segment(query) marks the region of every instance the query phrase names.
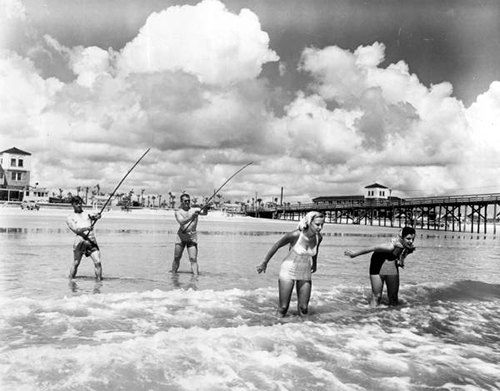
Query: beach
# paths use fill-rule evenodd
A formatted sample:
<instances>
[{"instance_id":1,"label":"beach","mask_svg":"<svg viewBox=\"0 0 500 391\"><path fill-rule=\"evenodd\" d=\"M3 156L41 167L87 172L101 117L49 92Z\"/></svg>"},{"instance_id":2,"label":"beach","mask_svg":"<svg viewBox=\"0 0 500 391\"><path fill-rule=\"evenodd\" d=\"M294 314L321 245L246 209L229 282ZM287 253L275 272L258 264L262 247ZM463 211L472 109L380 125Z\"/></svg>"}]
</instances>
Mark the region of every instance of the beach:
<instances>
[{"instance_id":1,"label":"beach","mask_svg":"<svg viewBox=\"0 0 500 391\"><path fill-rule=\"evenodd\" d=\"M113 211L104 214L96 226L97 239L101 248L104 280L96 283L91 260L83 259L77 278L69 282L67 275L72 257L73 235L64 223L69 210L25 211L3 207L0 211L0 258L1 328L0 382L3 390L421 390L491 390L500 389L500 243L491 235L462 234L417 230L416 252L407 259L406 268L401 272L400 307L388 308L384 296L381 308L369 308L370 287L368 274L369 256L350 259L343 256L344 250L389 241L398 228L327 224L324 229L324 240L319 252L318 271L314 275L309 319L299 319L294 295L287 318L279 321L274 315L278 299L277 276L285 250L278 252L262 276L254 271L274 242L297 222L258 219L214 213L199 219L200 277L191 276L186 254L181 261L180 274L170 274L176 225L172 211L136 210L131 212Z\"/></svg>"}]
</instances>

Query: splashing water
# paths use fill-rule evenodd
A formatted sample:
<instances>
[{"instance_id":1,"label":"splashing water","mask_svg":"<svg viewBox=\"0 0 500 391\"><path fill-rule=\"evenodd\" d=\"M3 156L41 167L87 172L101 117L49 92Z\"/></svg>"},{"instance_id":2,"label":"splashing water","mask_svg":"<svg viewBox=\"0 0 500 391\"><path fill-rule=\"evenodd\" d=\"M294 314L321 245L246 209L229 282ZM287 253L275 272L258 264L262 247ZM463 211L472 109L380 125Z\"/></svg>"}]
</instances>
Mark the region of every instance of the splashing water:
<instances>
[{"instance_id":1,"label":"splashing water","mask_svg":"<svg viewBox=\"0 0 500 391\"><path fill-rule=\"evenodd\" d=\"M284 222L233 218L200 220L200 277L194 277L184 272L173 276L168 273L172 259L175 225L170 216L105 216L96 229L102 252L105 281L95 283L91 261L83 259L77 279L69 281L66 277L71 259L72 236L64 226L64 216L40 215L1 217L0 238L3 251L0 260L1 306L0 327L3 342L0 357L0 382L3 390L381 390L494 390L500 388L500 274L499 270L500 246L494 238L472 239L417 235L417 251L409 257L401 276L401 307L369 309L368 256L350 259L342 255L345 248L362 247L387 240L396 229L330 225L325 228L325 237L319 254L318 271L314 276L310 316L304 321L297 316L295 296L287 318L278 321L274 315L277 302L277 274L284 251L273 258L265 275L257 275L255 268L275 241L296 224ZM190 270L185 256L181 263L181 271Z\"/></svg>"}]
</instances>

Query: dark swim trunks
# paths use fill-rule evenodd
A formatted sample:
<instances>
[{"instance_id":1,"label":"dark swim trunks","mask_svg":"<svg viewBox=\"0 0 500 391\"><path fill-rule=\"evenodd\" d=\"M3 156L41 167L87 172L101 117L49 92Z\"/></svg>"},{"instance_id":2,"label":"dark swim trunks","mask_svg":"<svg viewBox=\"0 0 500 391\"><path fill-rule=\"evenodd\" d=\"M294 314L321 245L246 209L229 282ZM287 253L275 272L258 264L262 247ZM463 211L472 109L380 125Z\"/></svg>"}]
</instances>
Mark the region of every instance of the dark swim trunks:
<instances>
[{"instance_id":1,"label":"dark swim trunks","mask_svg":"<svg viewBox=\"0 0 500 391\"><path fill-rule=\"evenodd\" d=\"M99 250L97 243L89 241L82 239L82 240L74 244L74 253L78 255L82 254L88 257L94 252Z\"/></svg>"},{"instance_id":2,"label":"dark swim trunks","mask_svg":"<svg viewBox=\"0 0 500 391\"><path fill-rule=\"evenodd\" d=\"M188 247L197 246L197 234L198 233L189 231L189 232L178 231L175 244L177 244Z\"/></svg>"}]
</instances>

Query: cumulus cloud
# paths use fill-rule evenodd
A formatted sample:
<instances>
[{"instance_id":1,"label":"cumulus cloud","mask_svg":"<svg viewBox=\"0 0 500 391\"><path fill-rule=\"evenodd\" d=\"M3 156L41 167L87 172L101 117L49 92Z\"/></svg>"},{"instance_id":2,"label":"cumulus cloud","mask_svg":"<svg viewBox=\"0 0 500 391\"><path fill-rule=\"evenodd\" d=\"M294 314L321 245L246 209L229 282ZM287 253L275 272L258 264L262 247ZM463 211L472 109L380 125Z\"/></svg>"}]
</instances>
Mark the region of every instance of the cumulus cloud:
<instances>
[{"instance_id":1,"label":"cumulus cloud","mask_svg":"<svg viewBox=\"0 0 500 391\"><path fill-rule=\"evenodd\" d=\"M205 0L195 6L175 6L151 15L136 37L122 49L118 65L122 73L149 73L165 71L181 71L195 75L201 82L216 85L225 85L255 78L260 74L263 63L280 60L277 54L269 48L269 36L261 30L257 16L248 9L242 9L238 16L229 12L221 2L213 0Z\"/></svg>"},{"instance_id":2,"label":"cumulus cloud","mask_svg":"<svg viewBox=\"0 0 500 391\"><path fill-rule=\"evenodd\" d=\"M341 194L359 194L363 187L376 181L398 191L420 189L419 195L448 192L483 183L482 172L498 175L500 140L496 131L500 124L500 85L497 81L468 108L454 97L451 83L444 82L426 87L403 60L384 66L386 47L378 41L351 51L335 46L304 49L297 68L310 82L307 89L292 91L292 97L275 113L272 100L279 89L261 75L262 65L280 60L254 12L244 9L237 13L230 12L220 1L206 0L194 6L176 6L151 14L135 37L119 49L76 45L69 48L50 35L41 36L35 46L22 54L6 50L0 53L0 103L0 125L5 148L15 146L33 153L34 167L33 177L43 185L61 187L87 186L106 183L116 181L146 149L152 146L152 151L130 180L130 186L166 193L185 190L195 195L208 194L239 167L250 161L256 162L239 177L237 185L226 189L228 195L243 198L258 191L262 197L277 197L282 186L287 196L307 201L318 195ZM43 77L33 58L40 54L41 49L47 61L62 62L73 77L65 81L52 77ZM288 74L284 64L276 64L278 77Z\"/></svg>"},{"instance_id":3,"label":"cumulus cloud","mask_svg":"<svg viewBox=\"0 0 500 391\"><path fill-rule=\"evenodd\" d=\"M379 181L392 187L397 186L408 189L422 188L429 193L447 191L465 186L468 178L452 167L469 165L474 155L470 148L474 135L474 129L467 119L463 104L452 96L452 86L446 82L428 87L423 85L402 60L385 68L379 67L385 57L385 45L376 42L370 46L360 47L353 52L336 47L304 49L299 68L313 77L309 88L320 96L318 107L325 107L325 102L332 102L348 113L355 114L355 119L346 142L342 142L345 163L353 168L361 168L361 173L352 180L359 181L361 176L365 182Z\"/></svg>"},{"instance_id":4,"label":"cumulus cloud","mask_svg":"<svg viewBox=\"0 0 500 391\"><path fill-rule=\"evenodd\" d=\"M4 49L8 49L11 41L14 40L19 32L19 26L23 25L26 19L26 10L22 2L18 0L0 0L0 48Z\"/></svg>"},{"instance_id":5,"label":"cumulus cloud","mask_svg":"<svg viewBox=\"0 0 500 391\"><path fill-rule=\"evenodd\" d=\"M34 169L32 176L42 183L53 183L64 177L66 186L78 186L102 180L117 167L125 165L134 157L134 152L152 146L157 149L156 160L165 152L168 160L176 156L176 161L165 170L165 164L156 164L157 170L154 175L142 175L142 184L158 191L167 184L178 186L184 182L184 175L194 166L192 182L198 184L197 190L214 188L207 180L213 167L228 172L256 151L265 154L272 143L265 142L266 122L269 116L266 99L268 88L265 82L257 80L263 63L279 59L269 47L269 37L261 30L257 17L248 10L242 10L238 15L230 13L219 1L206 1L194 7L175 7L151 16L139 33L121 52L97 47L67 47L49 35L40 36L36 46L24 53L37 57L42 49L47 59L64 60L75 77L73 81L63 82L53 78L44 79L32 61L12 52L4 53L1 65L5 83L14 94L3 91L1 98L6 108L2 124L12 136L3 140L33 153ZM146 30L153 31L156 49L145 56L160 65L154 69L140 67L124 70L128 65L142 62L141 44ZM29 142L18 140L15 133L21 126L26 132ZM170 42L171 36L185 36L186 42ZM185 31L187 20L195 20L194 24ZM163 61L168 57L177 62L173 65ZM215 160L211 150L217 150L219 155ZM205 161L210 164L202 171Z\"/></svg>"},{"instance_id":6,"label":"cumulus cloud","mask_svg":"<svg viewBox=\"0 0 500 391\"><path fill-rule=\"evenodd\" d=\"M475 146L475 150L481 152L476 154L476 162L481 169L490 168L496 173L495 178L500 172L500 132L497 130L500 129L500 81L494 81L486 92L478 96L476 100L467 110L465 114L467 119L474 131L473 145ZM489 174L485 173L486 178Z\"/></svg>"},{"instance_id":7,"label":"cumulus cloud","mask_svg":"<svg viewBox=\"0 0 500 391\"><path fill-rule=\"evenodd\" d=\"M0 105L2 109L0 112L0 128L3 134L7 135L15 131L17 136L24 136L29 134L29 128L36 117L42 113L46 106L52 102L56 94L63 86L61 82L54 78L46 79L40 77L33 63L29 60L7 50L0 50L0 84L2 87L0 90Z\"/></svg>"},{"instance_id":8,"label":"cumulus cloud","mask_svg":"<svg viewBox=\"0 0 500 391\"><path fill-rule=\"evenodd\" d=\"M2 15L2 19L7 20L17 19L20 20L25 20L26 16L26 11L25 7L21 1L17 0L2 0L0 3L0 11L1 9L0 15Z\"/></svg>"}]
</instances>

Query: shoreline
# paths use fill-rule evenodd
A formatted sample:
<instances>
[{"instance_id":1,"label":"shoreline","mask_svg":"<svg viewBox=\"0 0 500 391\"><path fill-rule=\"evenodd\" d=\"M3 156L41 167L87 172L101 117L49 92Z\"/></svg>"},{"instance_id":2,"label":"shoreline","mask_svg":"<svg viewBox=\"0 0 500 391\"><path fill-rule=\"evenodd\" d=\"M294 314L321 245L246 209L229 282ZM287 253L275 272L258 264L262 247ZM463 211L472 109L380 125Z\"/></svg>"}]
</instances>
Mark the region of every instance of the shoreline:
<instances>
[{"instance_id":1,"label":"shoreline","mask_svg":"<svg viewBox=\"0 0 500 391\"><path fill-rule=\"evenodd\" d=\"M0 228L7 228L12 227L12 223L19 218L26 223L26 219L49 217L57 217L64 218L72 212L67 208L42 208L38 210L24 210L19 207L0 207ZM487 224L487 232L470 232L471 226L467 225L465 231L437 230L416 227L417 235L422 238L442 238L479 240L484 239L495 239L500 236L500 226L497 224L497 233L493 232L495 224ZM363 225L331 223L326 223L323 232L326 236L347 235L363 236L370 233L385 235L391 233L398 232L400 228L396 226L385 226L376 224L370 225ZM128 211L113 209L103 212L103 219L120 220L154 220L164 219L175 222L174 209L153 209L145 208ZM219 210L215 210L202 217L205 222L245 223L265 225L280 224L295 226L299 221L294 220L271 219L259 218L236 214L227 213ZM93 212L93 209L85 209L89 212Z\"/></svg>"},{"instance_id":2,"label":"shoreline","mask_svg":"<svg viewBox=\"0 0 500 391\"><path fill-rule=\"evenodd\" d=\"M102 218L125 219L153 219L165 218L175 220L175 209L159 209L145 208L125 210L118 208L109 208L102 212ZM21 209L20 206L9 205L9 206L0 207L0 224L2 216L13 218L20 217L52 217L66 216L72 213L72 207L60 207L59 205L55 207L42 207L38 210L31 210ZM288 220L281 220L259 219L245 215L229 213L219 210L211 210L206 216L202 216L203 220L212 221L235 221L244 222L257 221L262 222L267 221L272 222ZM88 213L96 213L100 210L87 207L83 210Z\"/></svg>"}]
</instances>

